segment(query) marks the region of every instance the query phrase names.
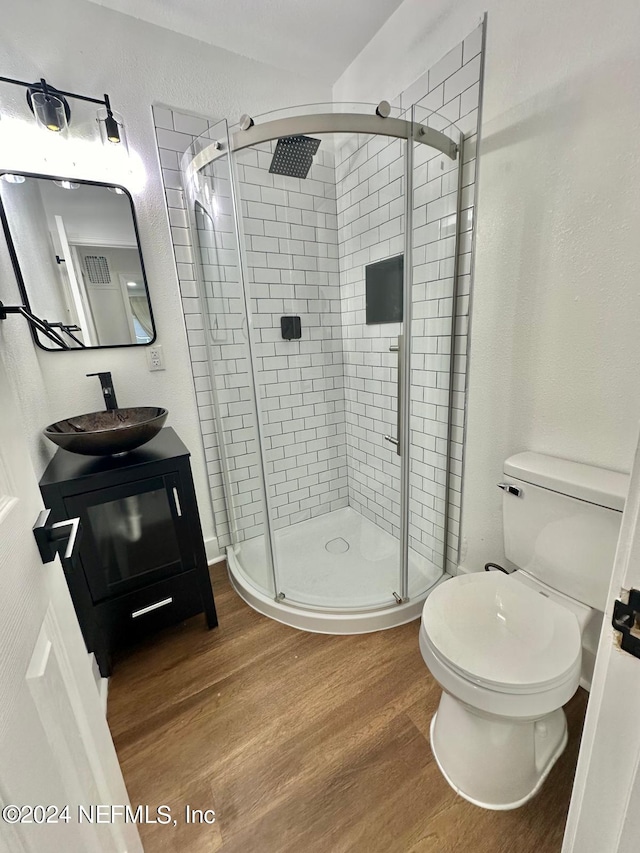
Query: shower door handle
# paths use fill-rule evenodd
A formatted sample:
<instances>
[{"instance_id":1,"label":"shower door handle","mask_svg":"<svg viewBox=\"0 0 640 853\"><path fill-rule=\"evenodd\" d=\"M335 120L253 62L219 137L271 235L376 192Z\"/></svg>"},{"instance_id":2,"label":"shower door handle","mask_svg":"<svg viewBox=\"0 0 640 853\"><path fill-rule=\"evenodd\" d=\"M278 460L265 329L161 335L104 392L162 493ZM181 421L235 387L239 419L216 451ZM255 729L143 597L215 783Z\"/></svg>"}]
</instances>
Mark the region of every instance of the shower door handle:
<instances>
[{"instance_id":1,"label":"shower door handle","mask_svg":"<svg viewBox=\"0 0 640 853\"><path fill-rule=\"evenodd\" d=\"M397 438L385 434L384 439L396 447L397 456L402 456L402 447L401 443L402 429L402 401L404 346L404 337L402 334L398 336L398 343L389 347L389 352L396 352L398 356L397 365Z\"/></svg>"}]
</instances>

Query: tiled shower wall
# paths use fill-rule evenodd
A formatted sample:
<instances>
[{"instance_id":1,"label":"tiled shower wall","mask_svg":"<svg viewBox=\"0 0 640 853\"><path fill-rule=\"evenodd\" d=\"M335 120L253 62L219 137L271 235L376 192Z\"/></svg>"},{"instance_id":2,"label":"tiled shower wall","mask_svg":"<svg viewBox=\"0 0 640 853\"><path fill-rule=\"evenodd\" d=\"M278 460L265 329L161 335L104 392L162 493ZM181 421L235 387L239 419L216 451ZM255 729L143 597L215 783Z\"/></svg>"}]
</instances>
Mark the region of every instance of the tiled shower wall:
<instances>
[{"instance_id":1,"label":"tiled shower wall","mask_svg":"<svg viewBox=\"0 0 640 853\"><path fill-rule=\"evenodd\" d=\"M236 540L258 536L262 531L263 518L258 437L245 327L243 323L244 309L237 256L237 245L228 165L224 160L207 165L207 181L202 180L194 211L195 253L200 262L202 296L201 305L203 313L189 314L187 318L189 341L198 343L197 356L204 350L204 374L197 379L201 417L218 417L206 425L211 431L204 435L207 463L211 468L221 462L228 495L221 495L216 514L231 530ZM210 182L216 187L215 208L210 194L203 192ZM210 361L206 358L208 346Z\"/></svg>"},{"instance_id":2,"label":"tiled shower wall","mask_svg":"<svg viewBox=\"0 0 640 853\"><path fill-rule=\"evenodd\" d=\"M347 462L345 446L343 349L342 345L334 159L332 152L320 146L306 180L268 172L275 148L275 141L239 152L236 159L251 306L256 343L257 381L260 393L272 511L275 527L287 526L347 505ZM302 337L298 340L282 340L281 316L300 316Z\"/></svg>"},{"instance_id":3,"label":"tiled shower wall","mask_svg":"<svg viewBox=\"0 0 640 853\"><path fill-rule=\"evenodd\" d=\"M359 146L357 141L338 150L335 171L331 152L321 146L307 181L268 174L272 148L242 152L238 158L250 291L258 341L259 380L276 525L290 524L349 503L389 530L397 526L398 465L392 449L381 437L395 432L395 358L387 349L396 339L397 327L362 327L364 264L403 252L402 196L400 143L377 138ZM429 559L434 541L443 536L444 487L452 293L451 185L446 159L438 155L423 162L418 152L414 177L414 304L411 495L411 546ZM480 26L395 101L403 109L422 98L423 105L440 113L439 130L452 120L465 134L463 217L456 312L453 431L449 501L450 518L447 569L456 573L462 461L470 267L482 30ZM231 541L223 490L219 443L215 428L201 314L179 172L179 156L207 126L206 121L160 108L153 108L181 287L219 541L222 547ZM225 445L245 441L231 488L238 497L235 514L239 540L261 532L254 437L242 393L238 420L229 422L248 432L225 431ZM278 322L283 314L302 316L302 341L282 341ZM223 383L243 365L237 361ZM237 273L227 269L223 276L232 280ZM426 123L424 111L416 117Z\"/></svg>"},{"instance_id":4,"label":"tiled shower wall","mask_svg":"<svg viewBox=\"0 0 640 853\"><path fill-rule=\"evenodd\" d=\"M400 463L394 447L383 439L386 434L396 436L397 388L397 355L391 354L388 347L397 342L401 324L366 325L365 308L365 264L402 254L404 250L404 140L355 135L342 145L337 154L336 176L345 363L345 420L349 466L349 504L391 534L399 535Z\"/></svg>"},{"instance_id":5,"label":"tiled shower wall","mask_svg":"<svg viewBox=\"0 0 640 853\"><path fill-rule=\"evenodd\" d=\"M468 341L470 312L473 237L475 225L478 133L480 125L481 91L483 64L483 25L479 25L467 38L448 53L402 95L402 107L412 102L418 103L417 118L425 123L432 123L424 117L424 110L428 109L453 122L463 136L463 161L460 209L461 215L457 278L457 298L455 307L455 331L453 339L453 391L451 420L450 479L448 496L449 528L446 550L446 569L452 574L457 574L462 485ZM430 257L429 246L426 240L424 274L426 289L424 311L428 312L423 329L417 321L414 325L414 341L428 339L427 346L442 334L438 324L432 321L438 304L438 316L447 309L446 300L451 298L452 280L446 269L452 270L452 260ZM447 204L446 198L450 191L447 185L447 160L439 155L429 160L422 172L426 204L427 224L438 218L438 206ZM418 214L420 178L414 175L414 225L419 231L420 221ZM423 355L423 366L416 357L412 364L428 377L433 355ZM430 211L429 197L432 192L440 193L444 199ZM442 424L444 415L440 396L434 403L437 407L435 421ZM438 435L435 448L438 454L445 454L443 438ZM436 482L444 482L444 471L437 469L435 477ZM431 465L431 454L424 452L424 465ZM424 391L424 402L429 403L430 392L427 385ZM414 286L420 282L419 271L415 267ZM416 233L414 244L417 251L421 237ZM416 479L412 477L412 498L416 488Z\"/></svg>"},{"instance_id":6,"label":"tiled shower wall","mask_svg":"<svg viewBox=\"0 0 640 853\"><path fill-rule=\"evenodd\" d=\"M255 335L256 377L260 395L274 526L285 526L347 505L347 477L344 435L344 400L334 163L331 151L319 149L307 180L269 174L274 143L240 152L236 160L249 289ZM263 532L256 432L249 383L249 362L241 296L226 158L206 168L215 189L215 217L199 214L196 218L198 245L191 247L183 195L175 190L180 183L179 159L199 131L204 134L208 123L157 107L154 112L179 275L218 536L221 545L230 544L232 526L238 542ZM282 340L280 318L287 314L301 317L302 339L289 341ZM199 261L207 317L204 323L197 294L195 259ZM232 507L224 501L222 454L226 459ZM209 346L214 370L209 376L204 327L210 328ZM212 395L215 390L219 418L216 426Z\"/></svg>"},{"instance_id":7,"label":"tiled shower wall","mask_svg":"<svg viewBox=\"0 0 640 853\"><path fill-rule=\"evenodd\" d=\"M404 182L405 144L399 140L353 136L337 153L336 170L345 362L346 431L350 505L398 537L399 533L400 464L392 446L384 441L384 434L397 435L397 385L396 356L388 352L400 332L399 324L365 325L365 265L404 252ZM448 420L458 178L458 163L426 146L415 146L413 176L413 322L412 326L410 547L425 558L439 565L443 549L446 496L447 424ZM482 40L481 26L395 101L404 110L417 103L415 120L445 132L453 121L464 134L460 238L455 334L448 560L448 570L455 572L457 564L463 437L469 289Z\"/></svg>"},{"instance_id":8,"label":"tiled shower wall","mask_svg":"<svg viewBox=\"0 0 640 853\"><path fill-rule=\"evenodd\" d=\"M212 381L209 370L201 305L196 280L197 249L192 244L184 198L180 168L181 156L197 137L208 129L209 123L206 119L186 115L164 108L153 106L153 115L170 225L188 340L200 424L205 452L206 464L218 541L223 545L230 543L230 530L225 498L220 457L220 436L216 433L211 393Z\"/></svg>"}]
</instances>

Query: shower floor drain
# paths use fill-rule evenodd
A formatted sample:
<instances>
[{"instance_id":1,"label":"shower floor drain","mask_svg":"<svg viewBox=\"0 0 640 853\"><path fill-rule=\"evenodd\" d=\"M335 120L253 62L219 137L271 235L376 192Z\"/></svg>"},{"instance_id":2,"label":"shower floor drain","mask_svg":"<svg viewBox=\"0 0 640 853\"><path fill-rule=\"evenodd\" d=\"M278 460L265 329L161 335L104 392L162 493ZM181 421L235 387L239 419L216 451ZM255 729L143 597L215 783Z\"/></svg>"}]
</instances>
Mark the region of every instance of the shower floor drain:
<instances>
[{"instance_id":1,"label":"shower floor drain","mask_svg":"<svg viewBox=\"0 0 640 853\"><path fill-rule=\"evenodd\" d=\"M327 542L325 546L325 550L330 553L335 554L339 554L346 553L350 548L349 544L346 540L341 537L337 537Z\"/></svg>"}]
</instances>

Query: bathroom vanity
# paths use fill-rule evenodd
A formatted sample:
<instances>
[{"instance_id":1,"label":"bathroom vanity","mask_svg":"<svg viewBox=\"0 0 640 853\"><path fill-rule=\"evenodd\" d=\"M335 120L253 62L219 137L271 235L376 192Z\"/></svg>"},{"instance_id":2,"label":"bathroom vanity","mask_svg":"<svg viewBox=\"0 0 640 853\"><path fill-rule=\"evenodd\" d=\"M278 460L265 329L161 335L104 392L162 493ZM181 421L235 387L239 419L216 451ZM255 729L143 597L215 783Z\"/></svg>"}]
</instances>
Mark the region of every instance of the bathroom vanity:
<instances>
[{"instance_id":1,"label":"bathroom vanity","mask_svg":"<svg viewBox=\"0 0 640 853\"><path fill-rule=\"evenodd\" d=\"M81 456L59 448L44 473L40 484L45 506L51 510L52 521L78 517L81 523L81 537L75 558L63 561L64 571L88 650L94 653L102 676L110 675L112 651L163 627L204 612L209 629L218 625L187 448L170 427L161 430L156 437L140 448L119 456L97 457Z\"/></svg>"}]
</instances>

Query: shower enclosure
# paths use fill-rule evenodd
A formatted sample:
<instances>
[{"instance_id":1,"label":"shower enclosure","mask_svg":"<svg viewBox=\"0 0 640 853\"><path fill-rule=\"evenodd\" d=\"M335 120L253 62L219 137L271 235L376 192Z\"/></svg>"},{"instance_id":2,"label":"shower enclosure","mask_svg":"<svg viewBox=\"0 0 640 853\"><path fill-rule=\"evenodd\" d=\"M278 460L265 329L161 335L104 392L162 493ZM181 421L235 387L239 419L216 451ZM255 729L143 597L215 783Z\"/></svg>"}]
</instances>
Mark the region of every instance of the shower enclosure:
<instances>
[{"instance_id":1,"label":"shower enclosure","mask_svg":"<svg viewBox=\"0 0 640 853\"><path fill-rule=\"evenodd\" d=\"M364 632L400 624L418 616L427 593L445 576L449 515L448 503L457 267L462 169L462 135L452 123L416 103L403 114L383 102L380 106L347 104L315 105L249 119L230 130L224 120L212 127L183 154L181 169L195 257L206 350L198 386L210 395L217 433L203 436L208 459L218 459L225 494L212 494L217 531L226 537L230 577L238 593L257 610L295 627L333 633Z\"/></svg>"}]
</instances>

